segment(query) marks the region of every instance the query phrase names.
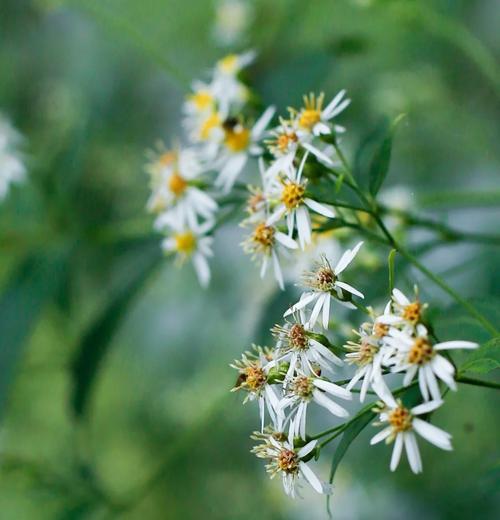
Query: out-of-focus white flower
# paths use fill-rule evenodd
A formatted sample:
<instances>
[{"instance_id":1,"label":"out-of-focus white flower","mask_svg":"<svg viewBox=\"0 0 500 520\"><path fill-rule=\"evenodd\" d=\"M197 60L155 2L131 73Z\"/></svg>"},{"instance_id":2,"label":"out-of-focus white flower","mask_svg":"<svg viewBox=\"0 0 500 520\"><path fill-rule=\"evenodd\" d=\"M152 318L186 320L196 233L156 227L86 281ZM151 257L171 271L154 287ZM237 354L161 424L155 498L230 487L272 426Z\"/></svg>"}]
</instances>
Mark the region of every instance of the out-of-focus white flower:
<instances>
[{"instance_id":1,"label":"out-of-focus white flower","mask_svg":"<svg viewBox=\"0 0 500 520\"><path fill-rule=\"evenodd\" d=\"M184 113L189 116L199 116L213 111L217 101L211 85L200 81L194 81L191 86L192 91L186 98L183 108Z\"/></svg>"},{"instance_id":2,"label":"out-of-focus white flower","mask_svg":"<svg viewBox=\"0 0 500 520\"><path fill-rule=\"evenodd\" d=\"M247 0L217 0L215 8L215 15L214 34L215 38L221 45L228 46L237 44L241 42L245 39L246 33L253 19L253 5Z\"/></svg>"},{"instance_id":3,"label":"out-of-focus white flower","mask_svg":"<svg viewBox=\"0 0 500 520\"><path fill-rule=\"evenodd\" d=\"M242 356L240 360L236 360L230 366L239 371L239 377L235 386L231 391L243 390L248 393L243 402L257 400L259 405L259 410L261 422L261 432L264 428L265 416L266 408L275 427L283 421L277 417L281 414L279 407L279 399L273 388L273 382L270 381L269 372L271 368L270 361L273 361L273 353L270 349L254 346L252 352L245 352Z\"/></svg>"},{"instance_id":4,"label":"out-of-focus white flower","mask_svg":"<svg viewBox=\"0 0 500 520\"><path fill-rule=\"evenodd\" d=\"M298 240L302 249L312 241L311 221L309 211L310 210L329 218L334 218L335 214L332 209L306 196L306 181L302 181L302 174L305 162L307 158L308 152L306 152L298 169L292 165L286 173L286 175L270 181L269 189L269 199L277 201L277 205L268 220L268 225L278 222L282 217L286 216L289 235L297 228Z\"/></svg>"},{"instance_id":5,"label":"out-of-focus white flower","mask_svg":"<svg viewBox=\"0 0 500 520\"><path fill-rule=\"evenodd\" d=\"M199 224L198 217L211 220L218 207L216 202L206 193L194 184L202 172L202 168L198 160L196 152L191 148L169 150L162 151L154 156L152 160L147 166L152 192L147 205L149 211L159 215L155 222L155 227L160 230L168 226L187 226L193 229L197 228Z\"/></svg>"},{"instance_id":6,"label":"out-of-focus white flower","mask_svg":"<svg viewBox=\"0 0 500 520\"><path fill-rule=\"evenodd\" d=\"M304 105L300 110L290 109L290 113L292 117L297 123L299 132L309 133L316 136L334 133L341 133L345 131L344 127L337 125L332 125L331 120L342 112L350 103L350 99L344 98L346 91L342 90L337 94L327 106L323 109L324 93L321 93L317 98L312 92L308 96L304 96Z\"/></svg>"},{"instance_id":7,"label":"out-of-focus white flower","mask_svg":"<svg viewBox=\"0 0 500 520\"><path fill-rule=\"evenodd\" d=\"M8 194L11 184L22 182L26 176L26 169L19 150L19 146L22 140L20 135L4 117L0 116L0 200L3 200Z\"/></svg>"},{"instance_id":8,"label":"out-of-focus white flower","mask_svg":"<svg viewBox=\"0 0 500 520\"><path fill-rule=\"evenodd\" d=\"M295 240L278 230L275 226L267 225L265 221L255 223L252 233L249 236L243 243L243 247L245 252L252 254L254 258L260 258L261 264L261 269L260 274L262 279L266 274L269 261L272 261L275 277L281 289L284 289L284 281L279 258L279 250L288 249L297 249L298 245Z\"/></svg>"},{"instance_id":9,"label":"out-of-focus white flower","mask_svg":"<svg viewBox=\"0 0 500 520\"><path fill-rule=\"evenodd\" d=\"M443 401L439 400L429 401L409 409L404 406L401 401L397 401L390 393L384 390L381 406L374 410L379 413L379 422L375 425L388 425L373 437L370 443L373 445L384 440L388 443L395 441L390 464L391 471L395 470L399 463L404 445L411 469L415 473L422 473L422 465L420 453L417 442L416 433L434 445L444 450L452 450L451 437L448 433L417 417L435 410L442 405Z\"/></svg>"},{"instance_id":10,"label":"out-of-focus white flower","mask_svg":"<svg viewBox=\"0 0 500 520\"><path fill-rule=\"evenodd\" d=\"M312 401L328 410L333 416L344 418L349 416L348 411L334 401L331 397L340 398L346 400L352 399L352 394L344 388L336 384L315 376L307 374L299 369L291 380L285 382L285 395L279 404L280 409L284 411L289 408L287 419L290 421L290 437L300 436L302 439L306 439L306 418L308 406Z\"/></svg>"},{"instance_id":11,"label":"out-of-focus white flower","mask_svg":"<svg viewBox=\"0 0 500 520\"><path fill-rule=\"evenodd\" d=\"M275 107L268 107L259 118L251 129L242 124L238 119L228 118L222 123L224 134L220 156L213 166L220 172L215 181L215 186L221 188L224 193L228 193L233 186L236 179L242 171L245 166L250 155L256 156L262 153L262 149L260 143L264 133L275 112Z\"/></svg>"},{"instance_id":12,"label":"out-of-focus white flower","mask_svg":"<svg viewBox=\"0 0 500 520\"><path fill-rule=\"evenodd\" d=\"M386 344L394 349L394 355L390 362L393 372L406 372L403 383L407 387L417 374L421 393L426 402L431 397L435 400L441 399L441 395L438 382L436 377L443 381L451 390L456 390L456 384L454 379L455 369L451 362L438 352L453 349L477 349L478 344L467 341L449 341L438 343L433 345L424 326L419 324L416 329L416 335L393 328L390 329L389 334L385 339Z\"/></svg>"},{"instance_id":13,"label":"out-of-focus white flower","mask_svg":"<svg viewBox=\"0 0 500 520\"><path fill-rule=\"evenodd\" d=\"M304 274L304 284L309 290L303 293L299 301L285 312L284 316L287 316L315 302L309 321L313 327L322 311L322 324L325 329L328 328L330 309L330 303L334 291L338 300L343 304L353 308L352 304L346 301L345 292L359 297L364 298L363 294L350 285L339 280L339 276L353 260L364 242L360 242L351 250L347 249L333 269L328 260L324 256L314 271Z\"/></svg>"},{"instance_id":14,"label":"out-of-focus white flower","mask_svg":"<svg viewBox=\"0 0 500 520\"><path fill-rule=\"evenodd\" d=\"M207 287L210 281L211 274L208 259L213 256L212 247L213 241L213 237L207 235L214 224L210 222L206 222L195 230L178 226L173 228L173 232L162 241L162 248L167 253L176 253L179 263L184 263L188 258L192 260L193 265L200 283L203 287Z\"/></svg>"},{"instance_id":15,"label":"out-of-focus white flower","mask_svg":"<svg viewBox=\"0 0 500 520\"><path fill-rule=\"evenodd\" d=\"M304 478L317 493L327 494L331 493L331 486L321 481L310 468L306 463L304 459L308 458L316 447L318 441L314 440L299 449L294 447L294 438L287 438L284 434L277 432L263 434L254 434L253 438L260 441L262 443L251 450L257 457L270 460L266 468L272 479L278 474L282 474L282 482L286 494L294 498L298 495L299 481L300 477Z\"/></svg>"}]
</instances>

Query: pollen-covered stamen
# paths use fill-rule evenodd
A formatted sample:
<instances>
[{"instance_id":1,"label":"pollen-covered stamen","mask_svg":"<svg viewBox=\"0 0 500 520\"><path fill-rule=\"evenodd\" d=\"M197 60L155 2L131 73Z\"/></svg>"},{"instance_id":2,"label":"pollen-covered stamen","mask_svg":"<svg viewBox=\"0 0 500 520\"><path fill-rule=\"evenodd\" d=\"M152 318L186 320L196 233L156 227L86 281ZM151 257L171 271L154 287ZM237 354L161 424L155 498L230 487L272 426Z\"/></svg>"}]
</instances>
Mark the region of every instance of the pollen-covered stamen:
<instances>
[{"instance_id":1,"label":"pollen-covered stamen","mask_svg":"<svg viewBox=\"0 0 500 520\"><path fill-rule=\"evenodd\" d=\"M178 171L174 171L168 180L168 187L171 192L177 197L183 194L186 189L188 185L187 181L182 177Z\"/></svg>"},{"instance_id":2,"label":"pollen-covered stamen","mask_svg":"<svg viewBox=\"0 0 500 520\"><path fill-rule=\"evenodd\" d=\"M406 306L403 310L402 317L409 322L415 325L419 322L421 317L422 305L418 300Z\"/></svg>"},{"instance_id":3,"label":"pollen-covered stamen","mask_svg":"<svg viewBox=\"0 0 500 520\"><path fill-rule=\"evenodd\" d=\"M175 245L176 250L180 253L185 255L189 255L193 252L196 247L196 236L191 231L187 231L182 233L178 233L174 235Z\"/></svg>"},{"instance_id":4,"label":"pollen-covered stamen","mask_svg":"<svg viewBox=\"0 0 500 520\"><path fill-rule=\"evenodd\" d=\"M251 391L255 392L259 390L263 387L267 380L266 374L261 366L254 364L246 367L243 375L244 380L243 385L247 387Z\"/></svg>"},{"instance_id":5,"label":"pollen-covered stamen","mask_svg":"<svg viewBox=\"0 0 500 520\"><path fill-rule=\"evenodd\" d=\"M368 339L363 338L360 343L359 346L358 354L355 360L357 364L361 366L372 363L375 355L378 351L378 348L367 340Z\"/></svg>"},{"instance_id":6,"label":"pollen-covered stamen","mask_svg":"<svg viewBox=\"0 0 500 520\"><path fill-rule=\"evenodd\" d=\"M276 461L278 469L283 472L289 474L297 474L299 467L299 459L297 454L295 451L287 449L282 449L278 455Z\"/></svg>"},{"instance_id":7,"label":"pollen-covered stamen","mask_svg":"<svg viewBox=\"0 0 500 520\"><path fill-rule=\"evenodd\" d=\"M303 325L297 323L292 325L288 333L288 337L290 345L295 349L300 350L306 349L309 345L309 341L307 337L305 329Z\"/></svg>"},{"instance_id":8,"label":"pollen-covered stamen","mask_svg":"<svg viewBox=\"0 0 500 520\"><path fill-rule=\"evenodd\" d=\"M434 358L435 352L432 346L427 339L423 338L417 338L411 348L408 354L408 362L412 364L423 365L429 362Z\"/></svg>"},{"instance_id":9,"label":"pollen-covered stamen","mask_svg":"<svg viewBox=\"0 0 500 520\"><path fill-rule=\"evenodd\" d=\"M291 210L295 209L304 203L305 187L303 184L289 181L288 182L284 182L283 189L281 196L281 200L287 209Z\"/></svg>"},{"instance_id":10,"label":"pollen-covered stamen","mask_svg":"<svg viewBox=\"0 0 500 520\"><path fill-rule=\"evenodd\" d=\"M412 429L412 422L413 418L409 410L401 405L396 408L392 410L388 413L388 421L393 429L394 433L398 433L407 431Z\"/></svg>"},{"instance_id":11,"label":"pollen-covered stamen","mask_svg":"<svg viewBox=\"0 0 500 520\"><path fill-rule=\"evenodd\" d=\"M252 235L252 239L260 249L267 251L273 247L275 239L275 228L267 225L264 222L257 225Z\"/></svg>"},{"instance_id":12,"label":"pollen-covered stamen","mask_svg":"<svg viewBox=\"0 0 500 520\"><path fill-rule=\"evenodd\" d=\"M258 212L266 199L261 189L255 188L251 193L247 200L246 209L248 213L253 214Z\"/></svg>"},{"instance_id":13,"label":"pollen-covered stamen","mask_svg":"<svg viewBox=\"0 0 500 520\"><path fill-rule=\"evenodd\" d=\"M388 334L389 330L389 325L378 322L375 322L373 326L373 334L378 338L382 338L386 336Z\"/></svg>"},{"instance_id":14,"label":"pollen-covered stamen","mask_svg":"<svg viewBox=\"0 0 500 520\"><path fill-rule=\"evenodd\" d=\"M299 121L298 119L299 126L308 130L311 131L314 126L321 120L321 116L322 106L324 98L324 93L320 94L317 98L312 92L309 96L304 96L304 104L305 108L302 109L299 115Z\"/></svg>"},{"instance_id":15,"label":"pollen-covered stamen","mask_svg":"<svg viewBox=\"0 0 500 520\"><path fill-rule=\"evenodd\" d=\"M336 276L332 269L328 266L322 266L316 271L315 278L315 283L318 289L323 291L327 291L332 290L336 280Z\"/></svg>"},{"instance_id":16,"label":"pollen-covered stamen","mask_svg":"<svg viewBox=\"0 0 500 520\"><path fill-rule=\"evenodd\" d=\"M304 376L299 376L294 379L292 385L292 390L294 394L304 399L308 399L311 398L314 386L310 377Z\"/></svg>"}]
</instances>

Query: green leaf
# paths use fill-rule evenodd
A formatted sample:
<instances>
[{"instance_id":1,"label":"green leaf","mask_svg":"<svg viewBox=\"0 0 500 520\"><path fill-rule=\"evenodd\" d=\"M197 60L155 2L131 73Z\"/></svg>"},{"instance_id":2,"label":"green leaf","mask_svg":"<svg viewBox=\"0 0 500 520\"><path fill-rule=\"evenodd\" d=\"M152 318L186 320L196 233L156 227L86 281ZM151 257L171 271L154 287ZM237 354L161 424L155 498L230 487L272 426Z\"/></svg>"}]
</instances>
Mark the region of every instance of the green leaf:
<instances>
[{"instance_id":1,"label":"green leaf","mask_svg":"<svg viewBox=\"0 0 500 520\"><path fill-rule=\"evenodd\" d=\"M17 367L27 341L46 303L56 294L60 287L68 257L68 252L51 253L31 255L21 264L10 280L0 300L0 416L4 413L10 387Z\"/></svg>"},{"instance_id":2,"label":"green leaf","mask_svg":"<svg viewBox=\"0 0 500 520\"><path fill-rule=\"evenodd\" d=\"M107 305L86 331L81 340L72 367L73 388L71 398L72 409L77 417L83 416L86 411L93 384L102 361L132 302L160 262L162 257L157 238L147 242L135 241L127 246L131 252L127 265L131 265L127 272L127 278L112 297Z\"/></svg>"},{"instance_id":3,"label":"green leaf","mask_svg":"<svg viewBox=\"0 0 500 520\"><path fill-rule=\"evenodd\" d=\"M392 249L389 254L388 258L389 278L389 296L392 295L392 292L394 288L395 272L395 255L397 254L397 250L396 249Z\"/></svg>"},{"instance_id":4,"label":"green leaf","mask_svg":"<svg viewBox=\"0 0 500 520\"><path fill-rule=\"evenodd\" d=\"M339 465L351 444L361 432L375 417L375 413L368 409L348 426L344 432L339 443L338 444L334 453L330 473L329 482L333 483L334 477ZM330 499L331 495L327 495L327 510L329 515L331 516L330 507Z\"/></svg>"},{"instance_id":5,"label":"green leaf","mask_svg":"<svg viewBox=\"0 0 500 520\"><path fill-rule=\"evenodd\" d=\"M354 160L354 174L358 181L361 185L367 187L372 196L376 195L381 187L388 173L392 148L392 142L396 127L405 116L404 114L400 114L390 125L385 117L361 142L356 152Z\"/></svg>"},{"instance_id":6,"label":"green leaf","mask_svg":"<svg viewBox=\"0 0 500 520\"><path fill-rule=\"evenodd\" d=\"M467 360L460 369L460 373L471 372L481 374L485 374L494 370L500 368L500 336L498 336L480 346L480 348L474 351L468 356Z\"/></svg>"}]
</instances>

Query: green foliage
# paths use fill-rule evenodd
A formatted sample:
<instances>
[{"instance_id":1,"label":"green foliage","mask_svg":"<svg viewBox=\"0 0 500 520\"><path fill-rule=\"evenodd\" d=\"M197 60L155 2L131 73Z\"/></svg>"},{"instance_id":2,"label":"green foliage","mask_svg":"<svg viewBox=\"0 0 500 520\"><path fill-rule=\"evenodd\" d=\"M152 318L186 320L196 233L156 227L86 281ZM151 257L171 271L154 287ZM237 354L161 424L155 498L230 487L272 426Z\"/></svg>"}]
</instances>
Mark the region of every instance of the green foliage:
<instances>
[{"instance_id":1,"label":"green foliage","mask_svg":"<svg viewBox=\"0 0 500 520\"><path fill-rule=\"evenodd\" d=\"M500 368L500 336L491 339L491 340L483 344L476 350L471 353L467 358L464 364L460 368L460 373L471 372L469 373L486 374L496 369Z\"/></svg>"}]
</instances>

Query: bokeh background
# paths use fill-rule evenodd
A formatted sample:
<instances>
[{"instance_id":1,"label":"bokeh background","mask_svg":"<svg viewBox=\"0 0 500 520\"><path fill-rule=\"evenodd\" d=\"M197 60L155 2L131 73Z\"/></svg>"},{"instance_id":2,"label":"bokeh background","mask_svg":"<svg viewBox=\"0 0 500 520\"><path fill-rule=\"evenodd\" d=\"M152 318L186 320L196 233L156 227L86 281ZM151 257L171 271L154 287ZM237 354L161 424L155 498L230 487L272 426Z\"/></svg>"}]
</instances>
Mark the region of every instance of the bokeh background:
<instances>
[{"instance_id":1,"label":"bokeh background","mask_svg":"<svg viewBox=\"0 0 500 520\"><path fill-rule=\"evenodd\" d=\"M158 138L172 143L179 132L180 108L190 78L202 77L214 61L229 51L255 48L260 56L248 75L264 103L275 103L280 109L299 104L303 92L325 90L327 97L346 87L353 102L341 121L349 128L344 144L350 158L384 117L408 114L397 135L385 195L393 203L429 215L460 229L495 233L500 221L499 146L500 86L500 6L496 0L473 1L263 0L234 2L162 0L2 0L0 7L0 109L25 136L24 151L30 178L0 205L0 415L0 518L8 520L55 519L326 519L324 499L306 491L304 500L290 501L282 492L279 481L269 481L260 462L250 454L249 433L258 426L257 411L252 405L240 406L241 396L229 393L235 377L228 364L253 342L269 342L268 329L296 295L293 286L280 295L271 283L257 283L258 272L238 246L243 236L236 221L217 234L212 287L202 292L189 265L180 270L159 255L159 241L144 210L149 191L143 168L145 152ZM367 446L371 427L352 445L336 477L332 507L335 519L491 519L500 517L498 446L499 399L493 390L462 387L435 416L437 424L453 433L455 452L447 454L422 443L424 474L414 477L404 462L395 475L388 472L389 448ZM444 277L496 323L500 323L498 257L494 244L450 243L426 248L421 259ZM443 339L487 340L483 330L424 280L420 291L433 305L433 323ZM355 282L375 305L387 299L385 252L368 247ZM398 284L407 290L419 276L398 263ZM317 467L324 478L329 472L328 455ZM406 236L411 241L426 240L422 232Z\"/></svg>"}]
</instances>

